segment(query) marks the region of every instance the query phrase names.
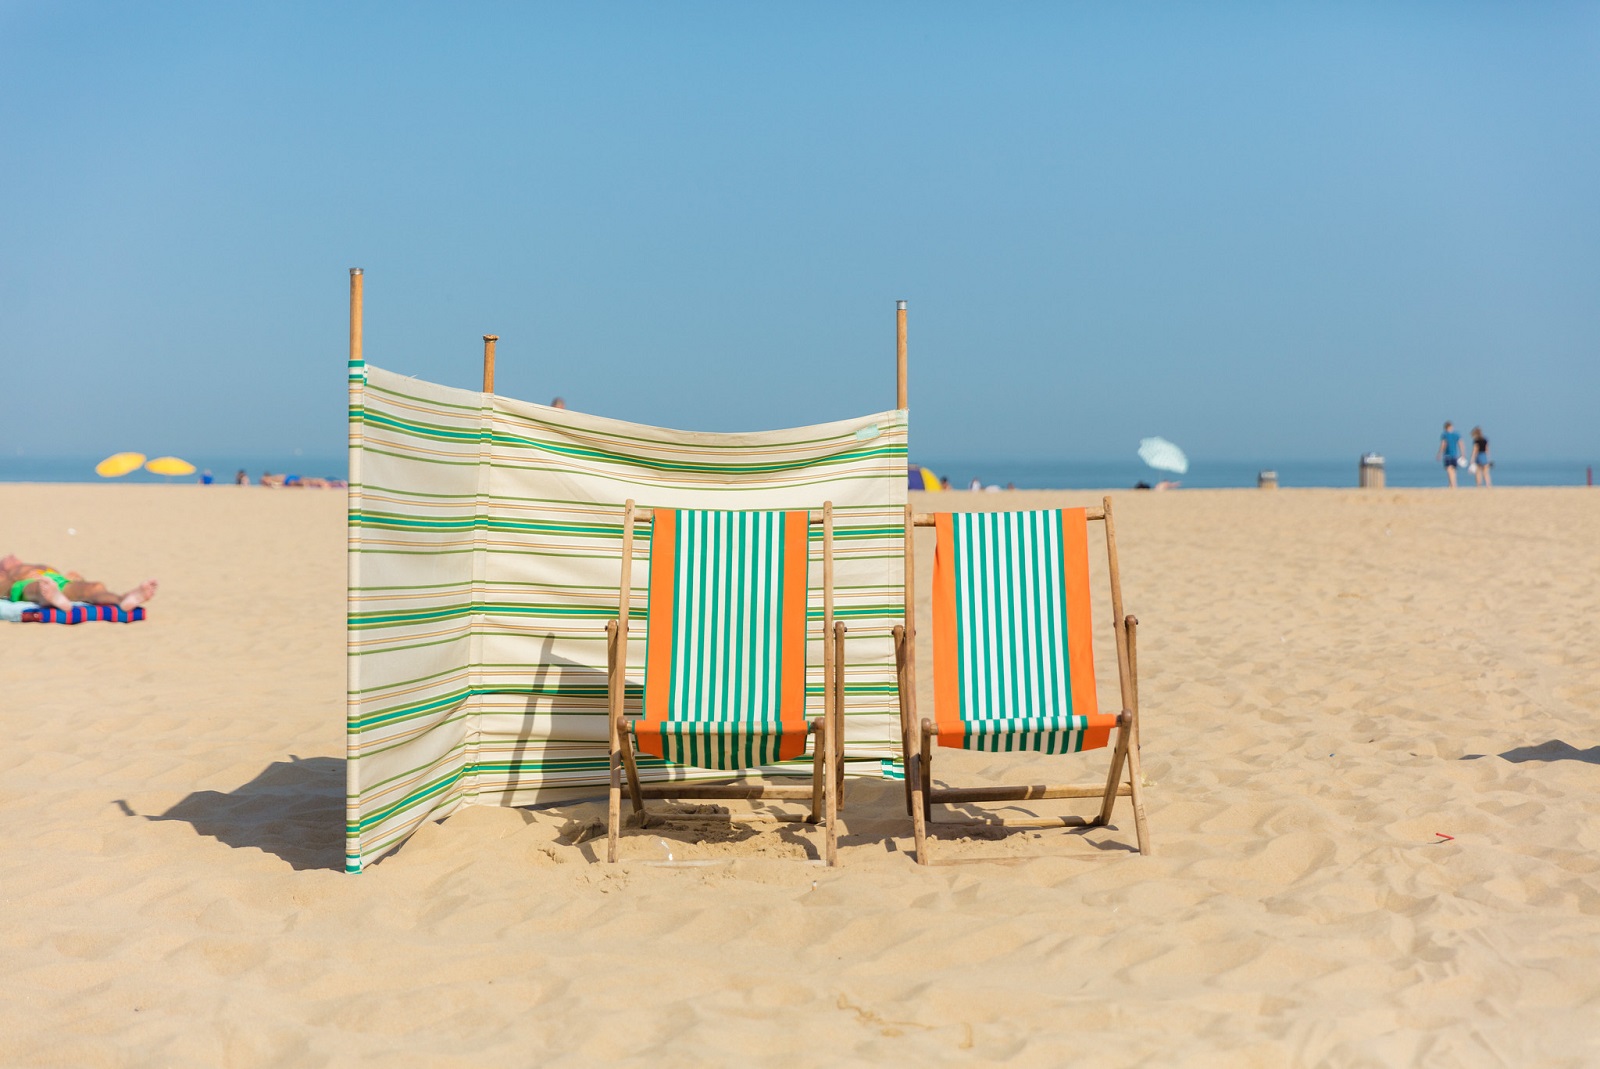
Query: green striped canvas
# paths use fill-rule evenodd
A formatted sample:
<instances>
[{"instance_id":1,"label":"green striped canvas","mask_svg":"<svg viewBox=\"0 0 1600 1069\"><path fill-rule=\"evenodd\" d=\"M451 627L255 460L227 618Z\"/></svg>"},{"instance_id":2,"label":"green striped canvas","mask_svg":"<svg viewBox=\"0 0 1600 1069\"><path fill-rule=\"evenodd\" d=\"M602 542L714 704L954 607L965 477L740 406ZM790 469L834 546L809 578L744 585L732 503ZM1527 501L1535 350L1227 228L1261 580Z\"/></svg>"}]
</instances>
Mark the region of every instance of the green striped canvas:
<instances>
[{"instance_id":1,"label":"green striped canvas","mask_svg":"<svg viewBox=\"0 0 1600 1069\"><path fill-rule=\"evenodd\" d=\"M898 752L898 720L890 629L904 619L905 412L895 411L778 432L711 434L667 430L454 389L359 364L351 370L349 539L347 868L354 870L399 845L417 826L466 804L519 805L599 792L608 780L604 625L616 615L623 501L633 497L645 508L790 510L836 504L836 615L848 623L845 708L846 760L871 769ZM808 596L805 701L809 716L822 714L821 592ZM628 715L641 713L645 645L640 633L627 646ZM640 771L647 780L717 775L646 757ZM645 609L647 536L637 540L632 612ZM820 562L820 531L809 540L808 556Z\"/></svg>"},{"instance_id":2,"label":"green striped canvas","mask_svg":"<svg viewBox=\"0 0 1600 1069\"><path fill-rule=\"evenodd\" d=\"M1032 750L1058 754L1104 745L1117 717L1098 714L1095 694L1085 512L1081 509L1018 512L960 513L937 516L934 592L935 706L941 744L988 751Z\"/></svg>"},{"instance_id":3,"label":"green striped canvas","mask_svg":"<svg viewBox=\"0 0 1600 1069\"><path fill-rule=\"evenodd\" d=\"M673 763L723 770L742 770L800 757L805 748L805 645L809 528L807 512L656 509L651 527L644 718L633 726L641 751Z\"/></svg>"}]
</instances>

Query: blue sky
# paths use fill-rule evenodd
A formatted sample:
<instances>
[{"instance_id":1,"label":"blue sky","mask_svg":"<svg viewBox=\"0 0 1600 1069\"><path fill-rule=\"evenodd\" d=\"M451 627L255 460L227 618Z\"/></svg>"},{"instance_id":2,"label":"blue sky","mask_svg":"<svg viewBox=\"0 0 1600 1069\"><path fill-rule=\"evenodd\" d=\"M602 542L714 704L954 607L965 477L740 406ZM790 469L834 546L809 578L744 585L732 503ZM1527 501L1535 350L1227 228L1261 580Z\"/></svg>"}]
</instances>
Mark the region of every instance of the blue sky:
<instances>
[{"instance_id":1,"label":"blue sky","mask_svg":"<svg viewBox=\"0 0 1600 1069\"><path fill-rule=\"evenodd\" d=\"M368 359L391 370L476 387L483 332L500 334L500 392L650 423L725 430L813 423L893 405L893 300L910 301L913 452L945 458L1114 458L1161 433L1200 457L1252 459L1431 454L1442 419L1484 424L1501 456L1600 459L1600 5L1447 3L1359 4L0 4L0 359L10 418L0 424L0 453L336 454L342 447L348 267L366 269Z\"/></svg>"}]
</instances>

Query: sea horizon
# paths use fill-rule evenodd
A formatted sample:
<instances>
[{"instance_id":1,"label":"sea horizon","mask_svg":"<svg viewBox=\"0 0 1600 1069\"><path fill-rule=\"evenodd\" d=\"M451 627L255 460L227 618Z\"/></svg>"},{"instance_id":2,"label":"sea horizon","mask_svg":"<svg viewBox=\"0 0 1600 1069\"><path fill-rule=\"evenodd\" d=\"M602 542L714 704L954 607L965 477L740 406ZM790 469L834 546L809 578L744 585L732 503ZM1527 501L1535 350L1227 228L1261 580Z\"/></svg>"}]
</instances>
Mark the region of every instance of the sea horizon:
<instances>
[{"instance_id":1,"label":"sea horizon","mask_svg":"<svg viewBox=\"0 0 1600 1069\"><path fill-rule=\"evenodd\" d=\"M1359 486L1360 456L1335 459L1287 459L1275 461L1192 458L1188 472L1180 474L1154 470L1135 458L1088 460L916 458L914 462L950 480L951 489L968 489L975 478L985 487L1028 489L1119 489L1169 480L1188 488L1207 489L1256 487L1262 472L1273 471L1280 488L1343 488ZM263 473L341 479L349 475L346 455L285 453L276 454L202 454L185 458L197 466L195 475L168 478L141 470L111 480L94 473L99 456L0 456L0 483L194 483L208 469L217 484L231 484L241 469L255 485ZM1591 462L1567 459L1517 459L1494 463L1494 484L1504 486L1584 486ZM1385 485L1398 488L1421 488L1447 485L1441 464L1433 459L1384 459ZM1464 468L1457 472L1459 485L1474 485L1474 476Z\"/></svg>"},{"instance_id":2,"label":"sea horizon","mask_svg":"<svg viewBox=\"0 0 1600 1069\"><path fill-rule=\"evenodd\" d=\"M1190 458L1189 470L1182 474L1151 469L1136 457L1112 460L968 459L914 459L950 481L951 489L968 489L975 478L986 487L1063 490L1135 488L1141 482L1152 486L1164 480L1194 489L1255 488L1262 473L1273 472L1280 488L1351 488L1359 486L1360 454L1344 458L1255 460ZM1560 459L1514 460L1503 463L1496 461L1491 471L1495 486L1544 486L1585 485L1590 462ZM1430 459L1397 459L1385 457L1382 462L1386 487L1419 488L1448 485L1441 461ZM1474 475L1465 468L1457 470L1458 485L1475 485Z\"/></svg>"}]
</instances>

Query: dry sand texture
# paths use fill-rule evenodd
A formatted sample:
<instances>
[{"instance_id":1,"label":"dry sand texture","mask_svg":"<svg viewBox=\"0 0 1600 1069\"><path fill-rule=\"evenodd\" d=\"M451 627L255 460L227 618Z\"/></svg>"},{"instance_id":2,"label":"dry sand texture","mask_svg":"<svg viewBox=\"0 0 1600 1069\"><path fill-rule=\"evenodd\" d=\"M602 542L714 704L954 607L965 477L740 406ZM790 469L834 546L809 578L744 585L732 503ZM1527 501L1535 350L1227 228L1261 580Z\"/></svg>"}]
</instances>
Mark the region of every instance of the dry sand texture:
<instances>
[{"instance_id":1,"label":"dry sand texture","mask_svg":"<svg viewBox=\"0 0 1600 1069\"><path fill-rule=\"evenodd\" d=\"M895 783L851 782L839 871L798 864L816 839L770 823L757 832L682 824L625 839L626 857L740 857L727 865L682 869L594 863L593 804L534 811L475 808L421 832L404 850L357 878L342 874L343 496L335 492L186 487L0 485L0 548L78 568L121 587L153 574L164 582L144 625L0 626L0 791L0 1064L26 1066L590 1065L621 1060L661 1065L1000 1062L1017 1065L1600 1065L1600 494L1578 489L1121 493L1116 497L1128 609L1140 615L1145 768L1155 857L1135 857L1126 803L1110 829L939 840L939 857L1016 859L918 869ZM944 752L939 767L948 776L1101 776L1104 754L1048 761ZM923 497L986 506L1092 502L1093 494Z\"/></svg>"}]
</instances>

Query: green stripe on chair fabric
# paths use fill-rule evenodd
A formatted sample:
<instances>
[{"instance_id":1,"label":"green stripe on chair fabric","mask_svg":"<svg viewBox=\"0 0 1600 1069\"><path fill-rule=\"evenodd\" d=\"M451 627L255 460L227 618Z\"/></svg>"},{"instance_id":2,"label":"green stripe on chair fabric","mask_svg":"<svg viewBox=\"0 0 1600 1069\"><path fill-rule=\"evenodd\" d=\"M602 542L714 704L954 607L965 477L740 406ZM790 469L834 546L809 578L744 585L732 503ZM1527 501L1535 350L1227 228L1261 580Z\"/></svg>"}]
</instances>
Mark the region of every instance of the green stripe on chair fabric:
<instances>
[{"instance_id":1,"label":"green stripe on chair fabric","mask_svg":"<svg viewBox=\"0 0 1600 1069\"><path fill-rule=\"evenodd\" d=\"M1067 723L1072 715L1071 681L1065 646L1067 619L1065 588L1062 575L1060 513L1052 510L1008 513L956 513L952 525L956 574L956 611L960 674L960 710L973 748L991 749L1003 723Z\"/></svg>"}]
</instances>

